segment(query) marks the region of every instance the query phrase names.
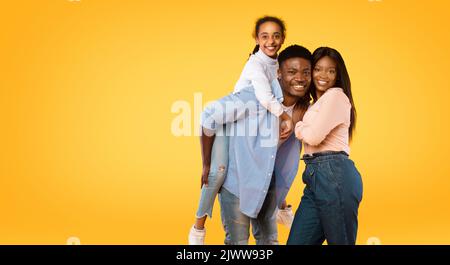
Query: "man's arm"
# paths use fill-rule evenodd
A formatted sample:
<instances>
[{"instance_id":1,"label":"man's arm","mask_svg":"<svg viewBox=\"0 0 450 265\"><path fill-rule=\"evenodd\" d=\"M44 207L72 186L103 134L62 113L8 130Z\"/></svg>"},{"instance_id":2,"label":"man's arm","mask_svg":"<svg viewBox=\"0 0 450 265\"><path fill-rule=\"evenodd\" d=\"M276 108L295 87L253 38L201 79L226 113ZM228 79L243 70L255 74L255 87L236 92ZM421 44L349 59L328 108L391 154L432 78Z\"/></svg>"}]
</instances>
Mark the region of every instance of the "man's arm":
<instances>
[{"instance_id":1,"label":"man's arm","mask_svg":"<svg viewBox=\"0 0 450 265\"><path fill-rule=\"evenodd\" d=\"M208 105L202 113L201 118L201 124L203 128L203 132L211 136L216 132L218 128L224 124L233 122L245 118L246 113L251 115L257 113L259 109L264 109L259 104L254 94L253 90L245 90L234 94L230 94Z\"/></svg>"},{"instance_id":2,"label":"man's arm","mask_svg":"<svg viewBox=\"0 0 450 265\"><path fill-rule=\"evenodd\" d=\"M202 166L201 188L203 185L208 186L208 177L210 169L211 159L212 147L215 139L215 135L209 136L205 133L203 131L203 127L202 130L202 134L200 138L202 157Z\"/></svg>"},{"instance_id":3,"label":"man's arm","mask_svg":"<svg viewBox=\"0 0 450 265\"><path fill-rule=\"evenodd\" d=\"M307 107L303 107L298 104L294 108L292 118L294 125L300 121L304 120L303 119L304 114L306 113Z\"/></svg>"},{"instance_id":4,"label":"man's arm","mask_svg":"<svg viewBox=\"0 0 450 265\"><path fill-rule=\"evenodd\" d=\"M245 112L254 105L256 107L256 98L254 98L255 104L247 104L244 102L250 102L254 96L246 92L240 92L235 94L231 94L220 99L207 106L202 113L201 122L202 128L200 140L202 156L202 168L201 186L205 185L208 186L208 177L210 169L212 148L215 138L215 134L218 128L224 124L236 121L245 117Z\"/></svg>"}]
</instances>

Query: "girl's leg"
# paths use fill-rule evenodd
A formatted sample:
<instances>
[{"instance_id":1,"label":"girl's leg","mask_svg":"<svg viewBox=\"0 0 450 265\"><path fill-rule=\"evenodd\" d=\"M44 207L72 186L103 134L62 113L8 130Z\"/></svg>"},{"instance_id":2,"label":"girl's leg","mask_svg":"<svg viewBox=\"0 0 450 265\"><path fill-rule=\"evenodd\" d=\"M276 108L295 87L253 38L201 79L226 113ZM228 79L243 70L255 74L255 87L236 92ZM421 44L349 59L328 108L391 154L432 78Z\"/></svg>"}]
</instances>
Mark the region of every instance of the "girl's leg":
<instances>
[{"instance_id":1,"label":"girl's leg","mask_svg":"<svg viewBox=\"0 0 450 265\"><path fill-rule=\"evenodd\" d=\"M195 228L199 230L203 230L204 228L204 227L207 217L205 214L205 216L198 218L197 217L194 225Z\"/></svg>"},{"instance_id":2,"label":"girl's leg","mask_svg":"<svg viewBox=\"0 0 450 265\"><path fill-rule=\"evenodd\" d=\"M196 214L197 221L196 222L200 227L205 225L206 216L212 217L212 212L215 199L225 179L228 166L228 136L225 135L225 127L222 127L217 130L216 135L212 149L210 171L208 177L208 186L202 186L200 201L197 213Z\"/></svg>"},{"instance_id":3,"label":"girl's leg","mask_svg":"<svg viewBox=\"0 0 450 265\"><path fill-rule=\"evenodd\" d=\"M189 244L203 244L205 233L205 224L207 216L212 217L212 212L215 199L225 179L228 165L228 136L225 135L225 126L217 129L216 135L212 149L210 171L208 177L208 186L204 186L202 187L199 205L196 215L196 220L194 225L191 229L189 236Z\"/></svg>"}]
</instances>

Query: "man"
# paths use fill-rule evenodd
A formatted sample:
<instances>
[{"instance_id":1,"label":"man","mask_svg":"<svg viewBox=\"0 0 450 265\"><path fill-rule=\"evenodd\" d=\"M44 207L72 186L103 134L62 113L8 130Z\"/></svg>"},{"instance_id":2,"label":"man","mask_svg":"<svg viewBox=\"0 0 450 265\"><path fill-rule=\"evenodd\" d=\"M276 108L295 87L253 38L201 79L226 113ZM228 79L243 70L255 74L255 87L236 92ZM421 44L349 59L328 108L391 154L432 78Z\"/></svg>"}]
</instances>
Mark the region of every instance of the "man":
<instances>
[{"instance_id":1,"label":"man","mask_svg":"<svg viewBox=\"0 0 450 265\"><path fill-rule=\"evenodd\" d=\"M276 212L277 206L281 206L297 173L301 146L293 134L284 139L279 139L280 120L261 106L254 94L254 90L251 86L236 93L222 98L207 107L202 114L202 125L203 133L201 137L204 175L209 171L214 135L222 125L226 124L226 132L229 137L229 161L227 175L219 196L221 207L222 220L226 234L225 244L248 244L250 223L252 224L254 236L257 244L278 244L278 237L276 221ZM272 84L272 91L276 98L283 104L285 111L292 115L294 122L300 121L310 101L308 90L311 80L311 53L305 48L294 44L282 51L278 57L279 66L278 77Z\"/></svg>"}]
</instances>

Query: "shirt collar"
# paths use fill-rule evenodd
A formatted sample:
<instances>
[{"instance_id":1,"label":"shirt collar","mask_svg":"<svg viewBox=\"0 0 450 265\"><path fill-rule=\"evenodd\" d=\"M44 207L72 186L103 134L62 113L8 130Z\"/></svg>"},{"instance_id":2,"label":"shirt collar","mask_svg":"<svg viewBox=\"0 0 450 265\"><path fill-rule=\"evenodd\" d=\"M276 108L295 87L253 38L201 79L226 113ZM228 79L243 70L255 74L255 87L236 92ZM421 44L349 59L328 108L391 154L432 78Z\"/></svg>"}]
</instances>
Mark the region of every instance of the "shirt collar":
<instances>
[{"instance_id":1,"label":"shirt collar","mask_svg":"<svg viewBox=\"0 0 450 265\"><path fill-rule=\"evenodd\" d=\"M260 49L255 54L256 58L257 57L267 64L272 65L276 65L278 63L277 59L274 59L268 56Z\"/></svg>"}]
</instances>

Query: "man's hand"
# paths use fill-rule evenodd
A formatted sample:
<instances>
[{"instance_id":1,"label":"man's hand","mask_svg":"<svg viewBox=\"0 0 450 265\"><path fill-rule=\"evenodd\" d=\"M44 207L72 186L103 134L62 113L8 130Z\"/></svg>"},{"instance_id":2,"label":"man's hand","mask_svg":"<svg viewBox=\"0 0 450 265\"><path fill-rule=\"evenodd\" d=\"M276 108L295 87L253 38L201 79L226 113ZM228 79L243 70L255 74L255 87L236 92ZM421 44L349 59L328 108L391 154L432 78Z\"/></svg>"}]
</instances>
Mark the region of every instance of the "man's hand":
<instances>
[{"instance_id":1,"label":"man's hand","mask_svg":"<svg viewBox=\"0 0 450 265\"><path fill-rule=\"evenodd\" d=\"M200 136L201 141L202 159L202 165L203 167L201 179L201 187L203 187L203 185L208 186L208 178L210 170L212 147L215 139L215 135L210 136L209 137L207 133L202 133L201 138ZM204 127L202 132L206 132L205 131Z\"/></svg>"},{"instance_id":2,"label":"man's hand","mask_svg":"<svg viewBox=\"0 0 450 265\"><path fill-rule=\"evenodd\" d=\"M202 188L204 184L207 188L208 186L208 178L210 169L210 165L204 165L203 167L201 179L201 188Z\"/></svg>"}]
</instances>

